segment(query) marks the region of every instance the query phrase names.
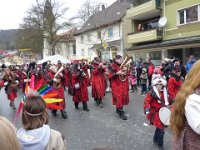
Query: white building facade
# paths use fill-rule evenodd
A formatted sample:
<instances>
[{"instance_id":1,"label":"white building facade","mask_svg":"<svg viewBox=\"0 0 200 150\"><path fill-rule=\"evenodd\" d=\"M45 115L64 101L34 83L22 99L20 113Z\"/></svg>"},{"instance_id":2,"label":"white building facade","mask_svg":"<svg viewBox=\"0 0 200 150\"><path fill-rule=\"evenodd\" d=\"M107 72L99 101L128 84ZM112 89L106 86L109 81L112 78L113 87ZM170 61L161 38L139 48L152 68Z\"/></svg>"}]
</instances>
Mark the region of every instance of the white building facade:
<instances>
[{"instance_id":1,"label":"white building facade","mask_svg":"<svg viewBox=\"0 0 200 150\"><path fill-rule=\"evenodd\" d=\"M123 28L124 22L123 24L125 13L126 15L126 9L130 8L130 3L125 1L119 0L118 0L105 9L98 13L93 15L84 23L83 27L76 32L75 33L76 42L77 56L80 59L87 59L91 61L95 57L100 57L104 60L107 60L112 59L117 55L123 55L124 53L124 39L123 32L124 26Z\"/></svg>"},{"instance_id":2,"label":"white building facade","mask_svg":"<svg viewBox=\"0 0 200 150\"><path fill-rule=\"evenodd\" d=\"M99 29L87 32L84 33L76 36L77 56L77 57L81 59L85 58L86 59L91 60L95 57L100 55L98 53L96 50L97 47L94 46L102 46L103 50L102 48L101 53L102 59L111 59L116 56L114 55L120 54L118 55L123 55L123 46L122 29L121 22L116 24L115 24Z\"/></svg>"}]
</instances>

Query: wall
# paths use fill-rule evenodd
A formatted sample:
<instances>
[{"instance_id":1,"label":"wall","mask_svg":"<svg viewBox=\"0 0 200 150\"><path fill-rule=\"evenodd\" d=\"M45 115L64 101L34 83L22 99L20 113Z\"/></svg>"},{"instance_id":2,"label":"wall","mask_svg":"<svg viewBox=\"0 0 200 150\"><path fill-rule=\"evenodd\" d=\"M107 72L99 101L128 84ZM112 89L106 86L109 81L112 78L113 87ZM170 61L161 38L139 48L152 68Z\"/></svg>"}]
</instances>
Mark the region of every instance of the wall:
<instances>
[{"instance_id":1,"label":"wall","mask_svg":"<svg viewBox=\"0 0 200 150\"><path fill-rule=\"evenodd\" d=\"M84 33L80 35L78 35L77 34L76 39L77 57L81 59L82 58L87 58L91 60L95 57L97 56L97 55L94 50L89 49L95 44L100 44L101 42L98 38L97 31L100 30L101 32L101 36L103 41L105 40L107 42L121 39L122 37L122 29L121 24L117 23L119 24L111 25L110 26L103 28L99 29ZM113 28L113 35L112 37L108 37L108 27L114 27ZM88 41L87 38L87 34L91 34L91 41ZM84 36L83 44L81 41L81 36ZM118 52L120 55L122 52L121 47ZM84 56L82 53L82 49L84 49Z\"/></svg>"},{"instance_id":2,"label":"wall","mask_svg":"<svg viewBox=\"0 0 200 150\"><path fill-rule=\"evenodd\" d=\"M166 6L163 13L167 18L168 19L165 30L166 31L165 33L164 40L166 40L180 38L191 36L195 36L200 35L200 22L187 24L185 25L181 25L179 26L177 22L178 22L179 18L177 11L178 10L180 9L189 7L196 4L200 4L200 1L198 0L168 0L165 2L165 6ZM164 7L164 2L163 5Z\"/></svg>"}]
</instances>

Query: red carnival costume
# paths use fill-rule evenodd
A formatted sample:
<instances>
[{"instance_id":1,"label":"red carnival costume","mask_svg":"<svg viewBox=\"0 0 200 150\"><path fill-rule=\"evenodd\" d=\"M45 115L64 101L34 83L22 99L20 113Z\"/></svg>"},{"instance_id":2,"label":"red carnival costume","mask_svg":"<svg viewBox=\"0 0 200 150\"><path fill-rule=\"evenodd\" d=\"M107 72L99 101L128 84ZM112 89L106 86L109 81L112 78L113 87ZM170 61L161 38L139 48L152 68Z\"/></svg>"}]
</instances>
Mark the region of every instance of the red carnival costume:
<instances>
[{"instance_id":1,"label":"red carnival costume","mask_svg":"<svg viewBox=\"0 0 200 150\"><path fill-rule=\"evenodd\" d=\"M51 66L50 68L51 72L48 73L49 77L47 78L51 78L53 83L52 82L53 88L47 93L51 94L49 93L55 93L56 91L57 95L57 96L53 98L59 99L57 98L63 99L63 101L61 102L55 103L59 106L61 106L61 109L60 109L62 117L65 119L69 118L68 117L66 110L65 112L66 105L65 100L64 89L63 74L61 73L62 69L62 67L57 73L57 69L56 66ZM52 110L52 113L55 117L57 114L57 110Z\"/></svg>"},{"instance_id":2,"label":"red carnival costume","mask_svg":"<svg viewBox=\"0 0 200 150\"><path fill-rule=\"evenodd\" d=\"M104 65L100 65L100 59L97 57L96 56L93 62L92 71L92 96L99 106L102 107L102 100L105 95L105 89L106 87L105 82L105 78L104 74L105 70L103 66Z\"/></svg>"},{"instance_id":3,"label":"red carnival costume","mask_svg":"<svg viewBox=\"0 0 200 150\"><path fill-rule=\"evenodd\" d=\"M153 142L157 145L158 145L161 150L163 148L163 144L164 134L165 133L164 128L166 127L161 121L159 117L159 111L161 107L169 105L168 98L168 96L166 88L167 83L165 79L161 77L157 77L159 78L154 79L152 83L153 84L152 89L148 92L144 102L144 108L146 116L146 117L150 122L150 124L155 126L156 128L155 133L153 138Z\"/></svg>"},{"instance_id":4,"label":"red carnival costume","mask_svg":"<svg viewBox=\"0 0 200 150\"><path fill-rule=\"evenodd\" d=\"M85 111L89 111L87 104L87 101L89 101L88 93L88 89L87 85L88 87L87 77L83 70L78 68L80 68L80 65L75 63L74 68L72 75L72 80L73 94L73 98L74 104L76 109L78 109L79 102L82 102L83 104L83 108Z\"/></svg>"},{"instance_id":5,"label":"red carnival costume","mask_svg":"<svg viewBox=\"0 0 200 150\"><path fill-rule=\"evenodd\" d=\"M8 68L6 68L5 71L5 75L3 77L5 89L5 91L7 95L8 100L10 100L10 106L14 109L16 109L14 102L14 101L17 96L17 91L18 87L17 86L19 82L18 83L17 76Z\"/></svg>"},{"instance_id":6,"label":"red carnival costume","mask_svg":"<svg viewBox=\"0 0 200 150\"><path fill-rule=\"evenodd\" d=\"M124 113L123 106L128 104L129 102L129 92L128 94L129 89L128 76L128 71L126 72L125 77L126 79L122 81L121 79L120 81L120 75L117 73L120 72L122 68L120 68L120 66L122 62L122 57L119 55L117 55L114 60L114 62L111 66L109 72L109 78L111 83L112 99L113 105L116 105L116 110L120 117L121 118L124 120L128 119L127 118ZM119 60L120 60L120 63L116 62Z\"/></svg>"}]
</instances>

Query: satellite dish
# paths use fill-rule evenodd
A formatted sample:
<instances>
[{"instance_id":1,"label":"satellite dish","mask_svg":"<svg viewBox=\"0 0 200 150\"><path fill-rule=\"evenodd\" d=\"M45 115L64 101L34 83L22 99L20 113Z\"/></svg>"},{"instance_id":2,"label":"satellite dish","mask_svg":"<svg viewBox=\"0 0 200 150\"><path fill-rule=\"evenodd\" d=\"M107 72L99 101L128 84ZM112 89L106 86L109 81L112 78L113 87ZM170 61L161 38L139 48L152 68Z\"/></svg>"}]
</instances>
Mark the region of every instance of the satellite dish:
<instances>
[{"instance_id":1,"label":"satellite dish","mask_svg":"<svg viewBox=\"0 0 200 150\"><path fill-rule=\"evenodd\" d=\"M167 18L165 17L161 17L158 22L158 23L160 27L164 27L165 26L167 22Z\"/></svg>"}]
</instances>

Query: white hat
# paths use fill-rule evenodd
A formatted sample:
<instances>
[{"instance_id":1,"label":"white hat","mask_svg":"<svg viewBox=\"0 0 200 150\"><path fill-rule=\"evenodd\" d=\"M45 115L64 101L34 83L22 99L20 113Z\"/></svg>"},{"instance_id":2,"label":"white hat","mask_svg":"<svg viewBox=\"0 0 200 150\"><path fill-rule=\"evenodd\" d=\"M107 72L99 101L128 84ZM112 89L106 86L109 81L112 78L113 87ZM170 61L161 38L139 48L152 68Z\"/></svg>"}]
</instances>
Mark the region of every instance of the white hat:
<instances>
[{"instance_id":1,"label":"white hat","mask_svg":"<svg viewBox=\"0 0 200 150\"><path fill-rule=\"evenodd\" d=\"M162 77L158 77L156 78L152 81L153 87L153 89L157 96L160 98L160 95L156 87L156 86L158 83L163 85L164 86L163 91L164 98L165 104L165 105L169 105L168 96L166 87L167 85L167 81Z\"/></svg>"},{"instance_id":2,"label":"white hat","mask_svg":"<svg viewBox=\"0 0 200 150\"><path fill-rule=\"evenodd\" d=\"M163 77L159 76L155 78L152 82L153 86L154 86L159 83L160 83L164 86L168 85L167 84L167 82Z\"/></svg>"}]
</instances>

